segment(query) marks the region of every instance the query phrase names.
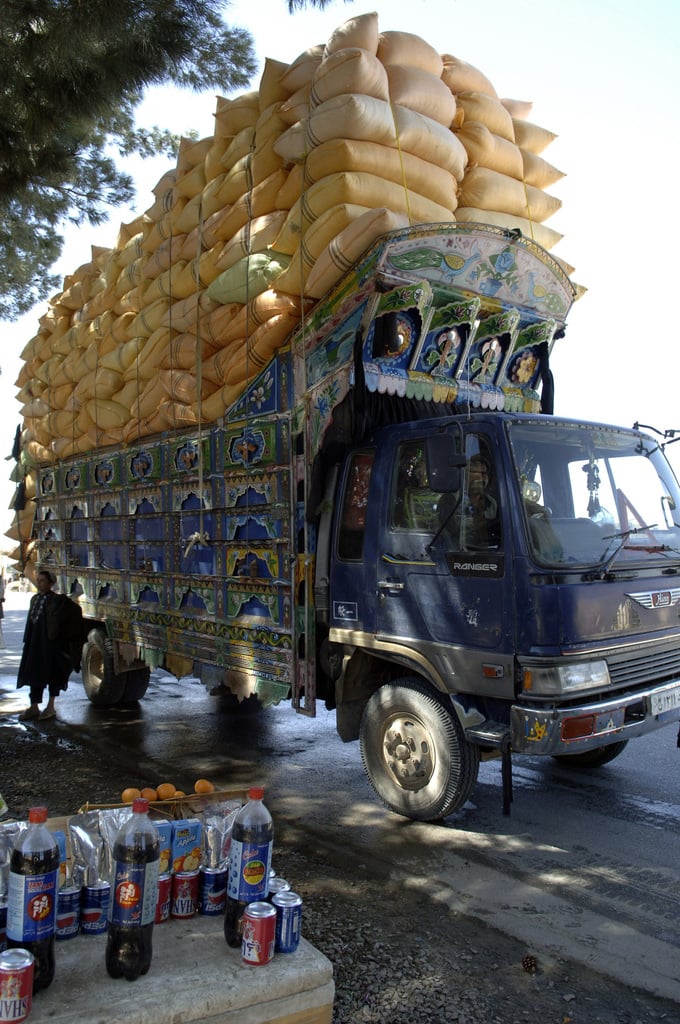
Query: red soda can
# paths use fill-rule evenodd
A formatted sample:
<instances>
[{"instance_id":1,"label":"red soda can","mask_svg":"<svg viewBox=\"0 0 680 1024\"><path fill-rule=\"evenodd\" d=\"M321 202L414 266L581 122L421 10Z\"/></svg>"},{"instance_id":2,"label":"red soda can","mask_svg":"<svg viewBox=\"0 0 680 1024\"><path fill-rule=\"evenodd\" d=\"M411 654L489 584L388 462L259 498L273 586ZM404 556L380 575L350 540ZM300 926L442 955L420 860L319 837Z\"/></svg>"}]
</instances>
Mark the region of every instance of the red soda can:
<instances>
[{"instance_id":1,"label":"red soda can","mask_svg":"<svg viewBox=\"0 0 680 1024\"><path fill-rule=\"evenodd\" d=\"M154 923L159 924L168 920L170 916L171 893L172 887L172 879L170 873L164 873L159 875L158 880L157 897Z\"/></svg>"},{"instance_id":2,"label":"red soda can","mask_svg":"<svg viewBox=\"0 0 680 1024\"><path fill-rule=\"evenodd\" d=\"M244 962L253 965L264 965L272 960L275 950L276 908L267 902L261 901L255 901L245 908L242 921L242 958Z\"/></svg>"},{"instance_id":3,"label":"red soda can","mask_svg":"<svg viewBox=\"0 0 680 1024\"><path fill-rule=\"evenodd\" d=\"M34 968L34 956L23 948L11 948L0 953L0 1023L18 1024L27 1018L31 1010Z\"/></svg>"},{"instance_id":4,"label":"red soda can","mask_svg":"<svg viewBox=\"0 0 680 1024\"><path fill-rule=\"evenodd\" d=\"M80 929L82 934L90 935L101 934L107 932L110 897L110 884L105 881L99 881L95 883L84 885L81 891Z\"/></svg>"},{"instance_id":5,"label":"red soda can","mask_svg":"<svg viewBox=\"0 0 680 1024\"><path fill-rule=\"evenodd\" d=\"M57 898L56 925L56 940L65 940L76 936L80 929L81 897L81 890L79 886L69 886L58 889Z\"/></svg>"},{"instance_id":6,"label":"red soda can","mask_svg":"<svg viewBox=\"0 0 680 1024\"><path fill-rule=\"evenodd\" d=\"M202 915L215 916L221 914L225 911L226 903L227 877L229 871L225 868L212 868L201 866L199 870L198 914Z\"/></svg>"},{"instance_id":7,"label":"red soda can","mask_svg":"<svg viewBox=\"0 0 680 1024\"><path fill-rule=\"evenodd\" d=\"M172 877L172 883L170 913L171 918L188 918L193 916L197 913L198 899L199 870L188 872L177 872Z\"/></svg>"}]
</instances>

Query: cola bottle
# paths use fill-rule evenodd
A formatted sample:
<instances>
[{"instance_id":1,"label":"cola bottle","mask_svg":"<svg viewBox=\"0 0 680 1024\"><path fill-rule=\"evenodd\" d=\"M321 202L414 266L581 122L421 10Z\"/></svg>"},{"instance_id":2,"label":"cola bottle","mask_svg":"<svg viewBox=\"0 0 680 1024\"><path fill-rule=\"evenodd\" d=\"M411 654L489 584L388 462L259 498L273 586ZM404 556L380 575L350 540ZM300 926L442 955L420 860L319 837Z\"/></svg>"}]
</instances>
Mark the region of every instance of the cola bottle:
<instances>
[{"instance_id":1,"label":"cola bottle","mask_svg":"<svg viewBox=\"0 0 680 1024\"><path fill-rule=\"evenodd\" d=\"M11 852L8 894L7 923L7 946L28 949L34 956L33 993L48 987L53 980L55 967L55 940L57 889L60 858L57 842L46 826L47 810L44 806L29 809L28 826L18 837Z\"/></svg>"},{"instance_id":2,"label":"cola bottle","mask_svg":"<svg viewBox=\"0 0 680 1024\"><path fill-rule=\"evenodd\" d=\"M227 900L224 929L226 942L231 947L240 949L242 941L242 919L245 908L252 902L267 899L271 865L274 831L272 817L263 802L264 792L261 787L251 787L248 792L248 801L241 809L235 818L232 830L228 873Z\"/></svg>"},{"instance_id":3,"label":"cola bottle","mask_svg":"<svg viewBox=\"0 0 680 1024\"><path fill-rule=\"evenodd\" d=\"M113 850L113 868L110 911L105 959L107 972L113 978L125 977L129 982L148 972L152 957L152 936L156 904L160 847L158 831L148 816L148 800L138 798L133 801L131 817L123 824L114 839Z\"/></svg>"}]
</instances>

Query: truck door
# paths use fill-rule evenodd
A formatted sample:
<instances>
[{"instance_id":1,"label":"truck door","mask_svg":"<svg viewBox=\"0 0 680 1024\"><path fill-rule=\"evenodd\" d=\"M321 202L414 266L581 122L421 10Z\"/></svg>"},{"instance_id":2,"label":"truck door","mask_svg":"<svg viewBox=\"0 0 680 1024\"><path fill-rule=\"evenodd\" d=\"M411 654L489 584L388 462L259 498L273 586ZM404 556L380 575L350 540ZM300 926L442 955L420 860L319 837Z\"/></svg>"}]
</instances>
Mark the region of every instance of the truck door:
<instances>
[{"instance_id":1,"label":"truck door","mask_svg":"<svg viewBox=\"0 0 680 1024\"><path fill-rule=\"evenodd\" d=\"M503 670L493 664L483 670L479 657L476 670L470 654L477 650L485 661L492 652L511 656L513 644L512 558L505 556L509 549L509 522L507 493L499 472L500 463L492 435L470 428L464 435L466 465L462 471L458 493L438 493L430 488L427 477L423 438L404 439L394 447L383 510L372 509L366 529L376 529L376 631L378 635L459 647L459 671L486 671L511 676L508 657Z\"/></svg>"}]
</instances>

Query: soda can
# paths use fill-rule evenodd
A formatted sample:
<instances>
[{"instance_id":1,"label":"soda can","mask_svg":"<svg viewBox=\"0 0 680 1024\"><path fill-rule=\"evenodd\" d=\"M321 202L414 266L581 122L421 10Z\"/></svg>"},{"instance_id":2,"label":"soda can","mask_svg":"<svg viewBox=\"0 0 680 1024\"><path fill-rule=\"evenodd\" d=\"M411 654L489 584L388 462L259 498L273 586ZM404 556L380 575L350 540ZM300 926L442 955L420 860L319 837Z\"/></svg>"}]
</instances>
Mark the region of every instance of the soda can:
<instances>
[{"instance_id":1,"label":"soda can","mask_svg":"<svg viewBox=\"0 0 680 1024\"><path fill-rule=\"evenodd\" d=\"M277 914L276 921L276 951L286 953L294 952L298 947L301 933L302 899L298 894L288 890L280 892L273 897L272 902Z\"/></svg>"},{"instance_id":2,"label":"soda can","mask_svg":"<svg viewBox=\"0 0 680 1024\"><path fill-rule=\"evenodd\" d=\"M0 899L0 952L4 951L7 947L7 936L6 932L7 926L7 909L8 905L6 900Z\"/></svg>"},{"instance_id":3,"label":"soda can","mask_svg":"<svg viewBox=\"0 0 680 1024\"><path fill-rule=\"evenodd\" d=\"M180 872L173 874L172 879L170 914L171 918L188 918L193 916L197 913L198 898L199 870L187 872Z\"/></svg>"},{"instance_id":4,"label":"soda can","mask_svg":"<svg viewBox=\"0 0 680 1024\"><path fill-rule=\"evenodd\" d=\"M263 965L271 961L275 953L276 909L273 905L263 901L255 901L245 908L242 921L242 958L245 963L252 965Z\"/></svg>"},{"instance_id":5,"label":"soda can","mask_svg":"<svg viewBox=\"0 0 680 1024\"><path fill-rule=\"evenodd\" d=\"M0 1023L5 1024L18 1024L27 1018L31 1010L34 968L34 956L28 951L21 948L11 948L0 953Z\"/></svg>"},{"instance_id":6,"label":"soda can","mask_svg":"<svg viewBox=\"0 0 680 1024\"><path fill-rule=\"evenodd\" d=\"M170 916L171 893L172 887L172 879L170 873L162 873L158 878L157 898L154 923L159 924L168 920Z\"/></svg>"},{"instance_id":7,"label":"soda can","mask_svg":"<svg viewBox=\"0 0 680 1024\"><path fill-rule=\"evenodd\" d=\"M269 892L266 900L271 903L274 895L280 892L290 890L291 887L289 882L280 876L277 875L269 878Z\"/></svg>"},{"instance_id":8,"label":"soda can","mask_svg":"<svg viewBox=\"0 0 680 1024\"><path fill-rule=\"evenodd\" d=\"M226 895L228 868L211 868L200 866L199 873L198 914L206 916L219 915L224 912L226 905Z\"/></svg>"},{"instance_id":9,"label":"soda can","mask_svg":"<svg viewBox=\"0 0 680 1024\"><path fill-rule=\"evenodd\" d=\"M80 929L81 899L81 889L77 886L69 886L58 890L57 897L56 926L55 934L57 940L64 940L72 938L77 935Z\"/></svg>"},{"instance_id":10,"label":"soda can","mask_svg":"<svg viewBox=\"0 0 680 1024\"><path fill-rule=\"evenodd\" d=\"M81 933L87 935L104 934L107 930L110 901L110 884L104 880L99 882L83 885L81 892L81 903L80 926Z\"/></svg>"}]
</instances>

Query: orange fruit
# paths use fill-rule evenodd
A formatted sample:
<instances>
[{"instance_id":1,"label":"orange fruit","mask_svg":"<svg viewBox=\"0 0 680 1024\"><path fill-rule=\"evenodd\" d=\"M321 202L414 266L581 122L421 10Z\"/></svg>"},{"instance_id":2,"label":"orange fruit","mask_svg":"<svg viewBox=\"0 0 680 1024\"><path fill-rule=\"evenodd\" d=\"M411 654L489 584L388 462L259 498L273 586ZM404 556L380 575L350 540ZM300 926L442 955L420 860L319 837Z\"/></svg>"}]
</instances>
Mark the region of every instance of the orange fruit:
<instances>
[{"instance_id":1,"label":"orange fruit","mask_svg":"<svg viewBox=\"0 0 680 1024\"><path fill-rule=\"evenodd\" d=\"M141 797L146 799L150 801L156 801L158 798L157 790L152 787L145 787L141 789Z\"/></svg>"},{"instance_id":2,"label":"orange fruit","mask_svg":"<svg viewBox=\"0 0 680 1024\"><path fill-rule=\"evenodd\" d=\"M163 800L170 799L176 795L176 789L173 783L161 783L157 788L156 792L159 800Z\"/></svg>"},{"instance_id":3,"label":"orange fruit","mask_svg":"<svg viewBox=\"0 0 680 1024\"><path fill-rule=\"evenodd\" d=\"M186 796L185 792L180 790L176 790L174 794L176 798L182 798Z\"/></svg>"},{"instance_id":4,"label":"orange fruit","mask_svg":"<svg viewBox=\"0 0 680 1024\"><path fill-rule=\"evenodd\" d=\"M134 799L141 797L141 792L138 788L130 787L125 789L124 789L121 795L121 802L128 804L132 803Z\"/></svg>"},{"instance_id":5,"label":"orange fruit","mask_svg":"<svg viewBox=\"0 0 680 1024\"><path fill-rule=\"evenodd\" d=\"M209 780L203 779L198 779L194 785L194 789L197 794L207 794L215 791L215 787Z\"/></svg>"}]
</instances>

